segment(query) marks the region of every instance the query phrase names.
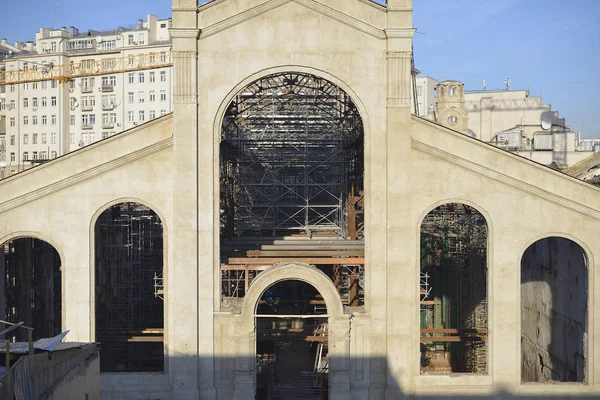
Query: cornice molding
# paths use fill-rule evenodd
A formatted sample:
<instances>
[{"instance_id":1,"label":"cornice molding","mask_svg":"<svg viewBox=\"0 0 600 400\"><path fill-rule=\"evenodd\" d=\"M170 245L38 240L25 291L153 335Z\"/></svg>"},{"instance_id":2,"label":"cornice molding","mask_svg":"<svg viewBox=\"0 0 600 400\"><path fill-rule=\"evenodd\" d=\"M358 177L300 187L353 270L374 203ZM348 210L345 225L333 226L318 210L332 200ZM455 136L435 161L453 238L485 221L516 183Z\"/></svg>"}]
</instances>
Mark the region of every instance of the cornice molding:
<instances>
[{"instance_id":1,"label":"cornice molding","mask_svg":"<svg viewBox=\"0 0 600 400\"><path fill-rule=\"evenodd\" d=\"M466 159L460 157L424 143L412 138L411 141L412 148L414 149L450 163L461 167L473 172L535 196L555 204L564 207L582 214L586 216L600 220L600 211L594 209L575 201L539 188L528 183L501 173Z\"/></svg>"},{"instance_id":2,"label":"cornice molding","mask_svg":"<svg viewBox=\"0 0 600 400\"><path fill-rule=\"evenodd\" d=\"M211 36L276 8L290 2L294 2L319 13L379 39L386 39L386 35L384 31L366 23L345 14L339 11L312 0L271 0L260 5L245 11L202 29L200 40Z\"/></svg>"},{"instance_id":3,"label":"cornice molding","mask_svg":"<svg viewBox=\"0 0 600 400\"><path fill-rule=\"evenodd\" d=\"M173 146L173 138L171 137L160 142L154 144L117 158L103 164L91 166L86 170L30 192L13 199L0 203L0 214L60 191L96 177L137 160L148 156Z\"/></svg>"}]
</instances>

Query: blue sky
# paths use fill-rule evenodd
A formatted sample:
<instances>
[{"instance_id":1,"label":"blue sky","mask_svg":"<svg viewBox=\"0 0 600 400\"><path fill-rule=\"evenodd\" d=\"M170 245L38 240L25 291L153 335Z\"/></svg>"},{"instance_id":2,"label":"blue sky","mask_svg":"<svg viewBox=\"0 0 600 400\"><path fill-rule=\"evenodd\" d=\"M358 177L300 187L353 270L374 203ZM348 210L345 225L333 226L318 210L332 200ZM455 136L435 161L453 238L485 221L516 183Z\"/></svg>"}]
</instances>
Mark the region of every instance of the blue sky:
<instances>
[{"instance_id":1,"label":"blue sky","mask_svg":"<svg viewBox=\"0 0 600 400\"><path fill-rule=\"evenodd\" d=\"M504 78L511 78L511 89L526 89L530 86L532 95L539 95L565 118L575 131L581 131L583 137L592 138L600 137L600 54L600 0L574 0L567 2L556 0L413 0L414 12L413 26L418 29L414 42L416 67L424 73L440 80L453 79L463 81L468 90L482 89L482 80L486 78L488 90L504 88ZM128 26L149 13L165 18L170 16L171 0L105 0L101 1L79 0L0 0L0 14L11 16L0 24L0 37L6 37L10 42L32 40L40 27L75 26L80 29L110 29L119 25Z\"/></svg>"}]
</instances>

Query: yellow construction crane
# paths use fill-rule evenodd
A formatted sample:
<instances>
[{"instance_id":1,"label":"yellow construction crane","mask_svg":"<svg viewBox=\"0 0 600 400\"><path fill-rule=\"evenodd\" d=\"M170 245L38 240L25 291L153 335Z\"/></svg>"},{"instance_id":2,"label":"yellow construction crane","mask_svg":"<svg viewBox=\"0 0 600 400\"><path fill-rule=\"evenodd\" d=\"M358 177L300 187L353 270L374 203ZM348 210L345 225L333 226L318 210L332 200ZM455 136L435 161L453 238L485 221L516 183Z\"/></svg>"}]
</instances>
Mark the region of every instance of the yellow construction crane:
<instances>
[{"instance_id":1,"label":"yellow construction crane","mask_svg":"<svg viewBox=\"0 0 600 400\"><path fill-rule=\"evenodd\" d=\"M23 69L15 70L0 71L0 86L10 85L31 82L36 82L50 80L55 80L63 84L67 83L75 78L95 76L117 73L136 71L160 68L172 66L172 55L170 50L163 52L153 52L116 58L109 58L97 60L84 60L80 62L60 65L54 65L51 63L45 65L37 63L31 67Z\"/></svg>"}]
</instances>

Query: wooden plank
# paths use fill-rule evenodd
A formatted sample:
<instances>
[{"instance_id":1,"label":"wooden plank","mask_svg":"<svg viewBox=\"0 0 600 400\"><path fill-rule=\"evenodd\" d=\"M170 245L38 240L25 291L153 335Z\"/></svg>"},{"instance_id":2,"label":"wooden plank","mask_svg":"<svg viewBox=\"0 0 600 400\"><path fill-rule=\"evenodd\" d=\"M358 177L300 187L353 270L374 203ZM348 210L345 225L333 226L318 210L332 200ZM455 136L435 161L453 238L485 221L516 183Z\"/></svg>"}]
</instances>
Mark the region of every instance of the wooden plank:
<instances>
[{"instance_id":1,"label":"wooden plank","mask_svg":"<svg viewBox=\"0 0 600 400\"><path fill-rule=\"evenodd\" d=\"M365 257L349 257L345 258L333 257L329 258L311 257L269 258L236 258L228 258L228 264L239 264L256 265L275 264L281 262L297 262L315 265L329 265L352 264L365 264Z\"/></svg>"},{"instance_id":2,"label":"wooden plank","mask_svg":"<svg viewBox=\"0 0 600 400\"><path fill-rule=\"evenodd\" d=\"M10 324L11 326L10 327L0 332L0 336L4 335L12 331L17 329L23 325L24 323L25 322L21 322L14 324Z\"/></svg>"},{"instance_id":3,"label":"wooden plank","mask_svg":"<svg viewBox=\"0 0 600 400\"><path fill-rule=\"evenodd\" d=\"M420 340L423 343L433 342L438 343L452 343L466 341L486 341L486 336L476 337L452 336L433 336L429 337L421 337Z\"/></svg>"},{"instance_id":4,"label":"wooden plank","mask_svg":"<svg viewBox=\"0 0 600 400\"><path fill-rule=\"evenodd\" d=\"M270 250L266 251L258 250L248 250L246 254L249 257L310 257L314 256L323 257L338 257L340 256L349 257L353 256L364 257L364 250L300 250L284 251Z\"/></svg>"},{"instance_id":5,"label":"wooden plank","mask_svg":"<svg viewBox=\"0 0 600 400\"><path fill-rule=\"evenodd\" d=\"M294 250L318 250L322 251L329 250L355 250L364 249L364 243L349 243L331 244L327 244L319 245L321 244L306 243L308 244L282 245L261 245L261 250L265 251L270 250L283 250L287 251Z\"/></svg>"},{"instance_id":6,"label":"wooden plank","mask_svg":"<svg viewBox=\"0 0 600 400\"><path fill-rule=\"evenodd\" d=\"M267 269L268 268L272 267L272 265L234 265L222 264L221 266L221 270L224 271L234 271L239 270L246 271L244 270L257 271L262 271Z\"/></svg>"},{"instance_id":7,"label":"wooden plank","mask_svg":"<svg viewBox=\"0 0 600 400\"><path fill-rule=\"evenodd\" d=\"M304 315L296 315L276 314L258 314L254 317L259 318L285 319L289 318L292 319L305 319L324 318L328 318L329 316L328 314L324 314Z\"/></svg>"},{"instance_id":8,"label":"wooden plank","mask_svg":"<svg viewBox=\"0 0 600 400\"><path fill-rule=\"evenodd\" d=\"M420 330L421 334L455 334L468 333L487 334L487 329L467 329L445 328L425 328Z\"/></svg>"}]
</instances>

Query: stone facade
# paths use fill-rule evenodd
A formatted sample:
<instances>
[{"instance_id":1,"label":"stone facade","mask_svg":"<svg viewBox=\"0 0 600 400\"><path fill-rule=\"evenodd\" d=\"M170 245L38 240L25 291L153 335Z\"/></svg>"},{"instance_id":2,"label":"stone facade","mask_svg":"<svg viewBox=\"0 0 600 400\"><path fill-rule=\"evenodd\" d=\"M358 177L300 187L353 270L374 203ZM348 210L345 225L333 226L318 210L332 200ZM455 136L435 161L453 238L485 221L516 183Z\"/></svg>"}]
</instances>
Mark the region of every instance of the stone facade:
<instances>
[{"instance_id":1,"label":"stone facade","mask_svg":"<svg viewBox=\"0 0 600 400\"><path fill-rule=\"evenodd\" d=\"M254 397L255 304L270 284L287 279L303 280L318 289L327 305L330 325L330 399L452 398L529 395L540 398L600 394L600 347L594 333L600 329L600 319L594 318L600 277L594 270L600 249L600 190L460 133L411 115L410 100L412 21L412 0L389 0L386 7L366 0L217 0L197 6L196 0L174 0L172 37L174 58L173 114L132 129L0 182L0 243L16 237L35 236L52 244L59 252L63 265L63 327L71 330L71 340L94 341L94 270L93 229L96 219L109 205L132 200L152 208L163 220L165 243L165 373L102 374L101 383L103 399L250 399ZM270 74L284 71L307 73L327 79L345 91L355 103L363 120L365 164L365 308L355 313L344 308L330 279L313 267L295 263L274 266L259 275L244 298L239 313L221 310L219 250L219 141L223 116L232 98L249 83ZM443 203L465 203L483 214L489 227L488 260L488 369L486 374L420 375L419 370L419 234L424 215ZM588 258L588 329L586 377L584 384L545 385L521 383L521 256L532 243L547 236L565 237L582 246Z\"/></svg>"}]
</instances>

